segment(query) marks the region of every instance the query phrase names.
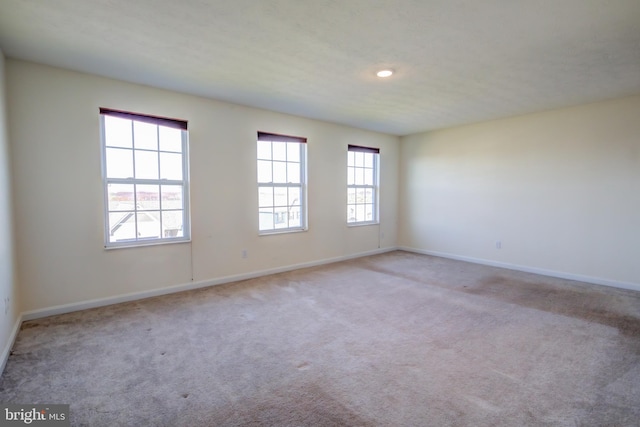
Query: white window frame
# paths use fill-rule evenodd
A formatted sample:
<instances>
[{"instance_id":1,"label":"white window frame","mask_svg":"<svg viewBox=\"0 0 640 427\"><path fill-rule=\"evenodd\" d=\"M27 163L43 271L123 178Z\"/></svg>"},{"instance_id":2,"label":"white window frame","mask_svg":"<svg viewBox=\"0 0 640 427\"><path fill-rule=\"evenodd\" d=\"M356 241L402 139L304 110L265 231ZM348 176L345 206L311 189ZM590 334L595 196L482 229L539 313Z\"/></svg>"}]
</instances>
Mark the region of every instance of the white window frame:
<instances>
[{"instance_id":1,"label":"white window frame","mask_svg":"<svg viewBox=\"0 0 640 427\"><path fill-rule=\"evenodd\" d=\"M347 156L347 226L354 226L379 224L379 186L380 150L377 148L373 148L354 145L348 145ZM368 167L364 162L360 165L350 161L352 155L354 159L360 152L365 156L372 156L372 167ZM370 220L364 219L359 221L357 216L358 206L362 206L366 216L366 206L371 205L372 218ZM364 180L357 184L356 174L361 173L363 177L367 171L372 171L373 174L371 184L364 183ZM368 190L371 192L372 201L368 202L365 198L365 201L359 201L356 193ZM353 214L357 215L354 220Z\"/></svg>"},{"instance_id":2,"label":"white window frame","mask_svg":"<svg viewBox=\"0 0 640 427\"><path fill-rule=\"evenodd\" d=\"M267 235L296 232L307 231L308 227L307 208L307 138L262 132L258 132L257 145L257 163L258 171L257 175L258 205L258 235ZM274 168L275 163L285 164L288 173L288 164L299 164L300 175L292 182L287 175L286 182L273 182ZM286 143L288 148L290 144L297 144L299 149L299 161L289 161L288 150L284 160L274 159L273 150L273 143ZM276 205L275 191L282 188L287 189L287 205ZM261 167L266 167L266 162L270 162L271 172L271 181L261 181L260 173ZM271 204L262 201L261 193L270 189L274 194ZM270 143L271 154L267 157L260 154L260 144ZM289 189L299 189L299 204L293 204L294 200L290 200ZM273 228L261 228L264 220L263 216L269 216L270 213ZM299 215L299 225L289 226L290 220L295 220ZM286 226L277 226L277 220L281 225L286 210Z\"/></svg>"},{"instance_id":3,"label":"white window frame","mask_svg":"<svg viewBox=\"0 0 640 427\"><path fill-rule=\"evenodd\" d=\"M189 202L189 183L188 134L186 121L104 108L100 108L101 156L104 199L104 245L106 249L110 249L187 242L191 241ZM107 177L107 148L120 148L113 146L107 146L105 116L111 116L132 121L131 148L119 147L123 150L130 150L132 155L133 177ZM160 136L158 127L165 127L179 129L181 133L181 151L182 179L167 179L160 178L161 170L161 154L179 154L176 150L169 151L161 149L159 144ZM110 223L110 213L117 213L127 212L135 217L134 223L135 237L127 239L112 241L111 237L113 227ZM110 210L109 189L110 184L133 185L133 208L124 210ZM144 152L149 153L157 153L158 161L158 179L135 178L135 156ZM139 122L156 125L157 149L147 148L136 148L134 128L134 122ZM158 209L142 209L138 203L136 185L157 185L159 190ZM150 216L151 212L157 212L160 231L160 237L140 237L138 216L142 214ZM163 226L163 213L182 211L182 221L181 236L162 236L166 231ZM182 203L180 208L163 208L162 186L180 186L182 190ZM118 222L123 223L129 220L124 218Z\"/></svg>"}]
</instances>

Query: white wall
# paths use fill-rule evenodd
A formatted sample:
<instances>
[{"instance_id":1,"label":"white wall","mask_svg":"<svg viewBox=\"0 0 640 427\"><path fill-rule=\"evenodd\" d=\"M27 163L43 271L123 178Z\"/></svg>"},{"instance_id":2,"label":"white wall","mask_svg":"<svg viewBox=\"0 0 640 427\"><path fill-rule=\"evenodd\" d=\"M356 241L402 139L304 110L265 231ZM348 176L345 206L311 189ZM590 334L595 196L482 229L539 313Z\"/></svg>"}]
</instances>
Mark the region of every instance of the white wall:
<instances>
[{"instance_id":1,"label":"white wall","mask_svg":"<svg viewBox=\"0 0 640 427\"><path fill-rule=\"evenodd\" d=\"M11 158L17 256L13 254L9 238L2 243L0 289L12 300L0 334L5 344L18 315L17 276L21 284L21 310L29 312L58 306L234 276L359 254L399 245L426 252L640 288L640 215L640 96L403 137L390 136L15 60L6 60L9 125L2 121L4 105L0 102L0 232L12 235L8 152ZM112 250L103 249L103 204L100 165L98 108L102 106L189 120L191 160L192 243ZM258 237L257 233L257 193L255 183L255 139L257 130L308 137L309 177L309 232ZM346 152L348 144L381 147L381 226L346 227ZM241 249L248 250L249 258L241 259ZM499 239L502 249L494 247Z\"/></svg>"},{"instance_id":2,"label":"white wall","mask_svg":"<svg viewBox=\"0 0 640 427\"><path fill-rule=\"evenodd\" d=\"M216 279L322 260L349 256L396 245L399 139L395 137L118 81L15 60L8 60L9 102L17 234L18 271L23 289L23 310L29 311L189 283ZM188 120L190 140L192 243L109 250L103 249L103 202L100 169L99 106ZM257 130L308 137L308 186L309 232L259 237L257 231L256 136ZM346 155L348 143L381 148L381 226L346 227ZM248 249L248 259L241 259L241 249ZM384 232L385 238L379 241L379 233Z\"/></svg>"},{"instance_id":3,"label":"white wall","mask_svg":"<svg viewBox=\"0 0 640 427\"><path fill-rule=\"evenodd\" d=\"M400 245L427 252L556 274L640 289L640 96L494 121L401 138L401 160ZM502 249L496 249L496 241L502 241Z\"/></svg>"},{"instance_id":4,"label":"white wall","mask_svg":"<svg viewBox=\"0 0 640 427\"><path fill-rule=\"evenodd\" d=\"M9 139L8 130L5 85L5 59L3 54L0 50L0 237L0 287L0 348L3 352L0 356L0 373L4 367L13 339L13 333L20 315L18 289L15 265L13 228L12 212L11 181L10 173L11 167L9 157Z\"/></svg>"}]
</instances>

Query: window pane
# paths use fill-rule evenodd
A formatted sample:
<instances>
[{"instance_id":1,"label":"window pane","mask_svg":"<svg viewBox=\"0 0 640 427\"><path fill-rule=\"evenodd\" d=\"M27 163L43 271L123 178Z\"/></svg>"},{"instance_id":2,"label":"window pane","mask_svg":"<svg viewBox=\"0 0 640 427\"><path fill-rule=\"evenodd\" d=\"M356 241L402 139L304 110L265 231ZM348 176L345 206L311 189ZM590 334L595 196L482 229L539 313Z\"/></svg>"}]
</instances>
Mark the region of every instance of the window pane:
<instances>
[{"instance_id":1,"label":"window pane","mask_svg":"<svg viewBox=\"0 0 640 427\"><path fill-rule=\"evenodd\" d=\"M130 211L135 209L134 189L134 185L130 184L108 184L108 211Z\"/></svg>"},{"instance_id":2,"label":"window pane","mask_svg":"<svg viewBox=\"0 0 640 427\"><path fill-rule=\"evenodd\" d=\"M171 128L163 126L158 126L159 138L159 149L162 151L168 151L182 153L182 131L179 129Z\"/></svg>"},{"instance_id":3,"label":"window pane","mask_svg":"<svg viewBox=\"0 0 640 427\"><path fill-rule=\"evenodd\" d=\"M288 209L285 207L275 207L274 210L274 224L276 229L288 228Z\"/></svg>"},{"instance_id":4,"label":"window pane","mask_svg":"<svg viewBox=\"0 0 640 427\"><path fill-rule=\"evenodd\" d=\"M348 205L347 214L347 221L349 222L353 222L357 221L356 214L356 205Z\"/></svg>"},{"instance_id":5,"label":"window pane","mask_svg":"<svg viewBox=\"0 0 640 427\"><path fill-rule=\"evenodd\" d=\"M360 152L355 152L355 166L360 167L364 166L364 154L366 153Z\"/></svg>"},{"instance_id":6,"label":"window pane","mask_svg":"<svg viewBox=\"0 0 640 427\"><path fill-rule=\"evenodd\" d=\"M358 185L364 185L364 169L360 168L355 168L355 184ZM357 154L361 154L363 153L359 153Z\"/></svg>"},{"instance_id":7,"label":"window pane","mask_svg":"<svg viewBox=\"0 0 640 427\"><path fill-rule=\"evenodd\" d=\"M301 182L300 177L300 164L298 163L287 163L287 182L290 183L295 183L297 184Z\"/></svg>"},{"instance_id":8,"label":"window pane","mask_svg":"<svg viewBox=\"0 0 640 427\"><path fill-rule=\"evenodd\" d=\"M285 187L275 187L274 190L274 206L287 206L287 188Z\"/></svg>"},{"instance_id":9,"label":"window pane","mask_svg":"<svg viewBox=\"0 0 640 427\"><path fill-rule=\"evenodd\" d=\"M136 185L136 201L138 210L156 210L160 208L159 203L159 185Z\"/></svg>"},{"instance_id":10,"label":"window pane","mask_svg":"<svg viewBox=\"0 0 640 427\"><path fill-rule=\"evenodd\" d=\"M364 155L364 166L368 168L373 168L373 162L374 154L372 153L363 153Z\"/></svg>"},{"instance_id":11,"label":"window pane","mask_svg":"<svg viewBox=\"0 0 640 427\"><path fill-rule=\"evenodd\" d=\"M135 150L135 178L140 179L158 179L158 152L142 151Z\"/></svg>"},{"instance_id":12,"label":"window pane","mask_svg":"<svg viewBox=\"0 0 640 427\"><path fill-rule=\"evenodd\" d=\"M289 209L289 227L301 227L301 210L299 206L294 206Z\"/></svg>"},{"instance_id":13,"label":"window pane","mask_svg":"<svg viewBox=\"0 0 640 427\"><path fill-rule=\"evenodd\" d=\"M365 214L364 205L356 205L356 217L357 221L364 221L365 219Z\"/></svg>"},{"instance_id":14,"label":"window pane","mask_svg":"<svg viewBox=\"0 0 640 427\"><path fill-rule=\"evenodd\" d=\"M258 182L265 183L269 183L273 181L272 174L272 162L268 161L259 160L258 163L257 172L258 178Z\"/></svg>"},{"instance_id":15,"label":"window pane","mask_svg":"<svg viewBox=\"0 0 640 427\"><path fill-rule=\"evenodd\" d=\"M363 204L361 203L365 203L366 198L365 193L365 189L359 188L356 191L356 203Z\"/></svg>"},{"instance_id":16,"label":"window pane","mask_svg":"<svg viewBox=\"0 0 640 427\"><path fill-rule=\"evenodd\" d=\"M272 207L274 206L273 189L272 187L259 187L259 207Z\"/></svg>"},{"instance_id":17,"label":"window pane","mask_svg":"<svg viewBox=\"0 0 640 427\"><path fill-rule=\"evenodd\" d=\"M106 115L108 116L103 116L105 125L105 146L116 147L132 148L132 122L131 120L119 118Z\"/></svg>"},{"instance_id":18,"label":"window pane","mask_svg":"<svg viewBox=\"0 0 640 427\"><path fill-rule=\"evenodd\" d=\"M273 209L263 208L259 208L259 230L263 231L266 230L274 230L274 216Z\"/></svg>"},{"instance_id":19,"label":"window pane","mask_svg":"<svg viewBox=\"0 0 640 427\"><path fill-rule=\"evenodd\" d=\"M115 213L109 213L109 242L114 242L134 239L136 238L135 219L135 212L119 212Z\"/></svg>"},{"instance_id":20,"label":"window pane","mask_svg":"<svg viewBox=\"0 0 640 427\"><path fill-rule=\"evenodd\" d=\"M356 190L352 188L350 188L348 189L347 200L348 204L355 204L356 200Z\"/></svg>"},{"instance_id":21,"label":"window pane","mask_svg":"<svg viewBox=\"0 0 640 427\"><path fill-rule=\"evenodd\" d=\"M373 203L373 189L368 188L366 189L365 190L365 198L364 202L367 203Z\"/></svg>"},{"instance_id":22,"label":"window pane","mask_svg":"<svg viewBox=\"0 0 640 427\"><path fill-rule=\"evenodd\" d=\"M373 179L374 175L374 171L375 170L366 168L367 169L363 169L364 177L364 185L372 185L374 184Z\"/></svg>"},{"instance_id":23,"label":"window pane","mask_svg":"<svg viewBox=\"0 0 640 427\"><path fill-rule=\"evenodd\" d=\"M348 166L355 166L355 152L349 151L348 154Z\"/></svg>"},{"instance_id":24,"label":"window pane","mask_svg":"<svg viewBox=\"0 0 640 427\"><path fill-rule=\"evenodd\" d=\"M290 162L300 162L300 144L298 143L287 143L287 160Z\"/></svg>"},{"instance_id":25,"label":"window pane","mask_svg":"<svg viewBox=\"0 0 640 427\"><path fill-rule=\"evenodd\" d=\"M162 236L165 238L183 237L183 210L178 210L174 211L162 211Z\"/></svg>"},{"instance_id":26,"label":"window pane","mask_svg":"<svg viewBox=\"0 0 640 427\"><path fill-rule=\"evenodd\" d=\"M372 204L368 204L366 205L365 206L365 220L368 221L373 221L373 206Z\"/></svg>"},{"instance_id":27,"label":"window pane","mask_svg":"<svg viewBox=\"0 0 640 427\"><path fill-rule=\"evenodd\" d=\"M286 183L286 165L288 165L284 162L273 162L273 182L276 183Z\"/></svg>"},{"instance_id":28,"label":"window pane","mask_svg":"<svg viewBox=\"0 0 640 427\"><path fill-rule=\"evenodd\" d=\"M348 167L347 174L347 184L350 185L354 185L355 181L355 168L351 167ZM354 153L350 153L348 154L352 154Z\"/></svg>"},{"instance_id":29,"label":"window pane","mask_svg":"<svg viewBox=\"0 0 640 427\"><path fill-rule=\"evenodd\" d=\"M181 185L161 185L161 198L162 203L161 208L164 209L183 209L183 189Z\"/></svg>"},{"instance_id":30,"label":"window pane","mask_svg":"<svg viewBox=\"0 0 640 427\"><path fill-rule=\"evenodd\" d=\"M158 211L144 211L137 213L137 227L138 239L156 239L161 237L160 212Z\"/></svg>"},{"instance_id":31,"label":"window pane","mask_svg":"<svg viewBox=\"0 0 640 427\"><path fill-rule=\"evenodd\" d=\"M296 187L289 187L288 190L288 206L300 205L301 204L300 193L300 188Z\"/></svg>"},{"instance_id":32,"label":"window pane","mask_svg":"<svg viewBox=\"0 0 640 427\"><path fill-rule=\"evenodd\" d=\"M286 161L287 149L286 147L287 143L283 142L272 142L273 146L273 160L277 160Z\"/></svg>"},{"instance_id":33,"label":"window pane","mask_svg":"<svg viewBox=\"0 0 640 427\"><path fill-rule=\"evenodd\" d=\"M271 142L267 141L258 141L257 146L257 158L259 159L263 159L270 160L271 158Z\"/></svg>"},{"instance_id":34,"label":"window pane","mask_svg":"<svg viewBox=\"0 0 640 427\"><path fill-rule=\"evenodd\" d=\"M182 180L183 174L182 167L183 163L181 154L167 153L160 153L160 179L178 180Z\"/></svg>"},{"instance_id":35,"label":"window pane","mask_svg":"<svg viewBox=\"0 0 640 427\"><path fill-rule=\"evenodd\" d=\"M133 150L110 148L106 148L106 173L108 178L132 178L134 174L133 171Z\"/></svg>"},{"instance_id":36,"label":"window pane","mask_svg":"<svg viewBox=\"0 0 640 427\"><path fill-rule=\"evenodd\" d=\"M143 149L158 150L158 142L157 125L141 122L134 121L134 145L136 149Z\"/></svg>"}]
</instances>

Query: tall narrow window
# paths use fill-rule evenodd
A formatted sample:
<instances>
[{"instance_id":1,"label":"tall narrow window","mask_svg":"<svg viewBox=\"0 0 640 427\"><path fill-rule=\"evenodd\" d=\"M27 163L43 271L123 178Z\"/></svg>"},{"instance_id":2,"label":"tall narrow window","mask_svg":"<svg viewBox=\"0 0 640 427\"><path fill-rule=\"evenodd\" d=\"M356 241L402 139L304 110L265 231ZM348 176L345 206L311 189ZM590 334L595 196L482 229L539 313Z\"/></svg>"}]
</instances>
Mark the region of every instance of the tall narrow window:
<instances>
[{"instance_id":1,"label":"tall narrow window","mask_svg":"<svg viewBox=\"0 0 640 427\"><path fill-rule=\"evenodd\" d=\"M105 202L105 247L119 247L185 241L190 239L188 189L187 121L183 121L100 108L103 175Z\"/></svg>"},{"instance_id":2,"label":"tall narrow window","mask_svg":"<svg viewBox=\"0 0 640 427\"><path fill-rule=\"evenodd\" d=\"M347 203L347 223L352 224L369 224L378 223L378 182L379 160L379 149L349 145L348 150L347 175L347 190L348 194Z\"/></svg>"},{"instance_id":3,"label":"tall narrow window","mask_svg":"<svg viewBox=\"0 0 640 427\"><path fill-rule=\"evenodd\" d=\"M259 217L259 233L264 234L288 231L301 231L306 229L306 138L296 137L258 132L257 147L257 170Z\"/></svg>"}]
</instances>

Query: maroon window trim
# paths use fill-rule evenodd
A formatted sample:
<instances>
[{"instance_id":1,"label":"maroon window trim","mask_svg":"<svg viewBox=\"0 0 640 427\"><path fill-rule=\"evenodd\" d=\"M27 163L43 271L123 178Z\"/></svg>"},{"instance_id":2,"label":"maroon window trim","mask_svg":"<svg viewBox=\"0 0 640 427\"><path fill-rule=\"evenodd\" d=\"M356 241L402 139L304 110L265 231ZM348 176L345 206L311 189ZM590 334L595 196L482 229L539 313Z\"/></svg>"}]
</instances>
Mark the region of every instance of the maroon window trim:
<instances>
[{"instance_id":1,"label":"maroon window trim","mask_svg":"<svg viewBox=\"0 0 640 427\"><path fill-rule=\"evenodd\" d=\"M287 142L307 143L307 138L287 135L270 133L258 131L258 141L268 141Z\"/></svg>"},{"instance_id":2,"label":"maroon window trim","mask_svg":"<svg viewBox=\"0 0 640 427\"><path fill-rule=\"evenodd\" d=\"M374 148L361 146L353 145L348 145L348 151L361 152L378 154L380 153L380 149L378 148Z\"/></svg>"},{"instance_id":3,"label":"maroon window trim","mask_svg":"<svg viewBox=\"0 0 640 427\"><path fill-rule=\"evenodd\" d=\"M143 122L168 127L175 128L183 130L187 130L187 121L176 119L157 116L147 115L125 111L105 108L100 108L100 114Z\"/></svg>"}]
</instances>

